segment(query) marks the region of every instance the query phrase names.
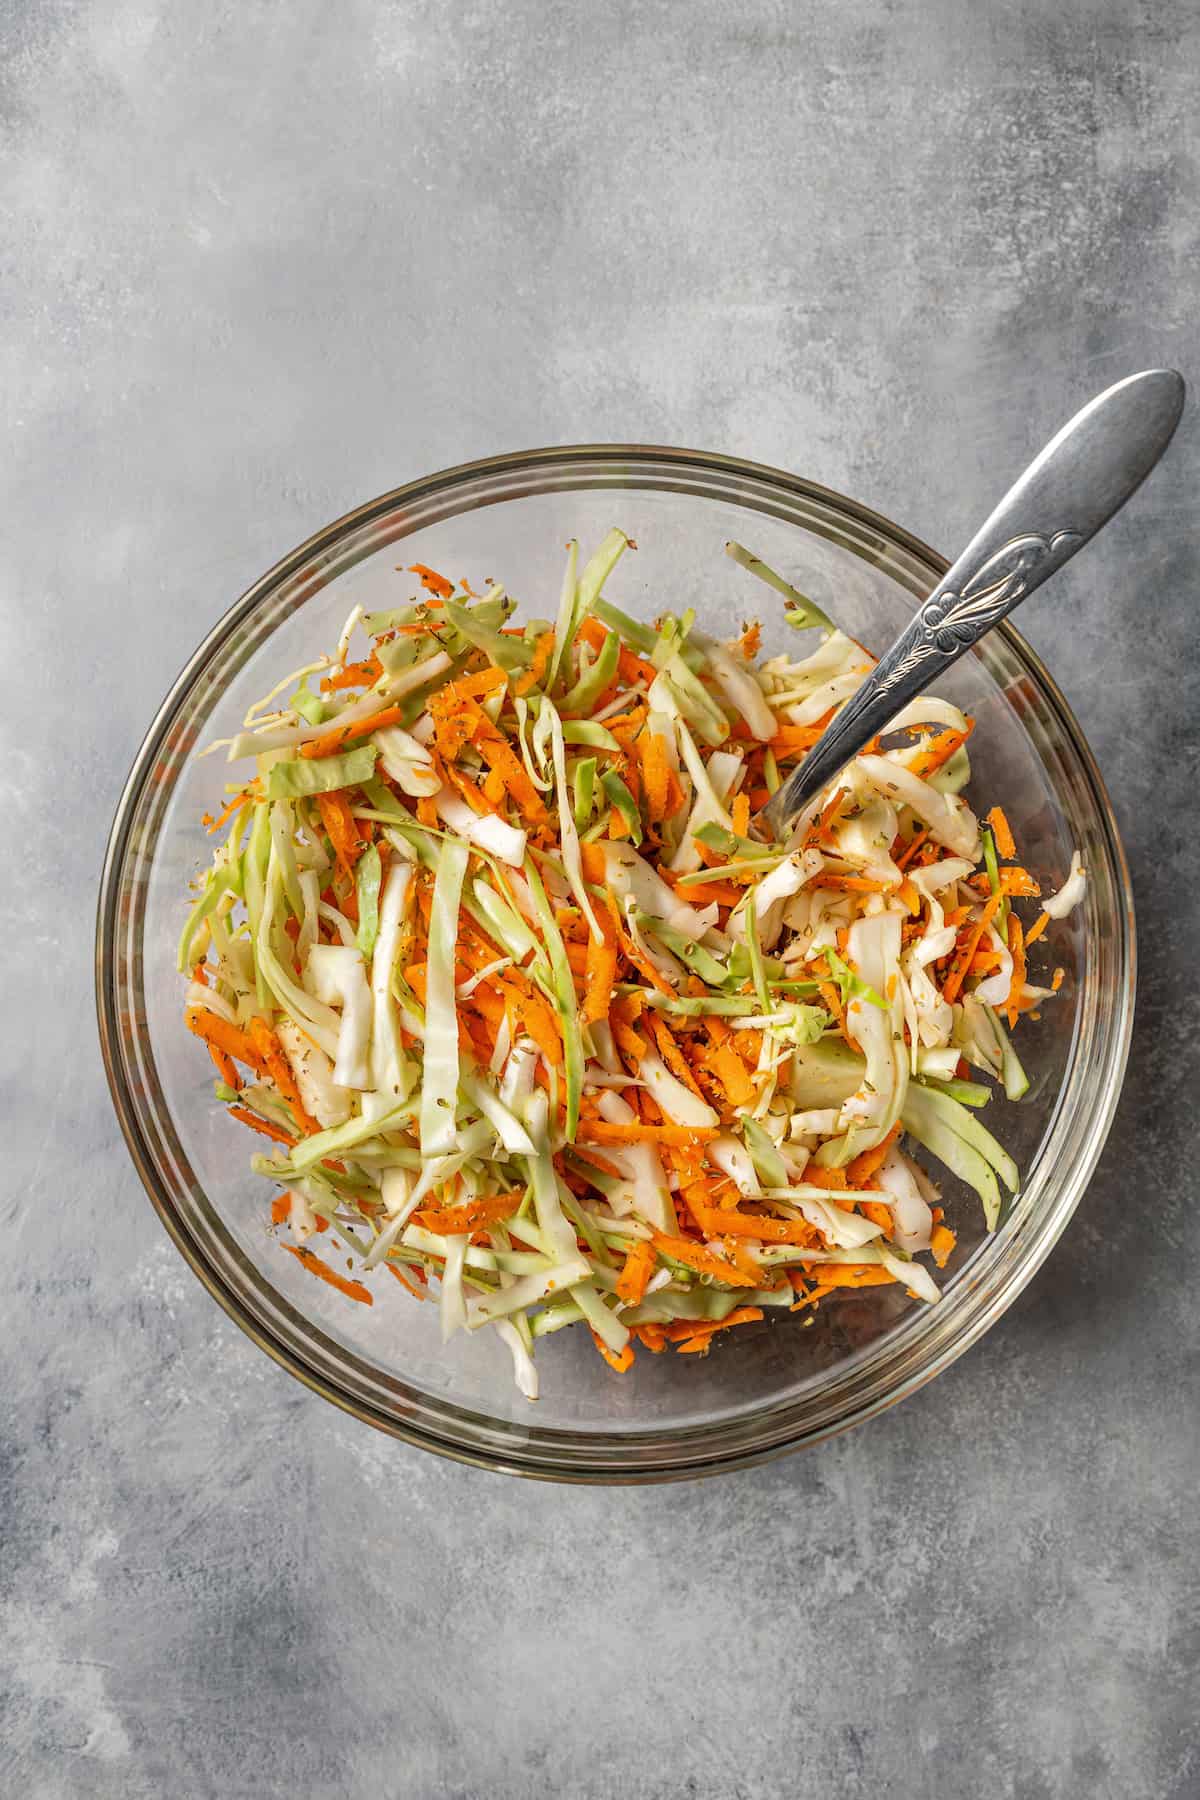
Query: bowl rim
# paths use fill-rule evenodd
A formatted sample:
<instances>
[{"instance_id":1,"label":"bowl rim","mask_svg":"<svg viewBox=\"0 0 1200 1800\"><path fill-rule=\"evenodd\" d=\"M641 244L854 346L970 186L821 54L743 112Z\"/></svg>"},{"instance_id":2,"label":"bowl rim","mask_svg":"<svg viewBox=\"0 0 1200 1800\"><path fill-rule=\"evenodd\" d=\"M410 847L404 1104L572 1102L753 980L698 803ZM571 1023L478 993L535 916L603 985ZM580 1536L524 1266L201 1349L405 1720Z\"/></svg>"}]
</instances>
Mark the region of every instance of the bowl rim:
<instances>
[{"instance_id":1,"label":"bowl rim","mask_svg":"<svg viewBox=\"0 0 1200 1800\"><path fill-rule=\"evenodd\" d=\"M94 957L97 1018L104 1070L122 1135L149 1199L176 1247L212 1297L257 1346L308 1388L353 1417L401 1440L469 1466L547 1481L593 1485L627 1485L692 1479L769 1462L849 1429L909 1396L950 1366L1007 1310L1053 1248L1087 1187L1111 1127L1129 1055L1136 987L1136 937L1130 871L1107 789L1083 731L1059 686L1039 656L1007 619L994 632L1036 681L1091 791L1116 883L1119 906L1118 969L1125 975L1114 1000L1107 1079L1091 1111L1089 1139L1076 1156L1034 1245L984 1306L965 1319L957 1333L903 1380L836 1417L762 1443L743 1444L721 1453L708 1446L701 1460L639 1462L626 1468L586 1459L586 1446L603 1433L569 1434L571 1460L556 1465L541 1456L523 1456L514 1445L524 1436L550 1441L556 1434L500 1425L515 1441L500 1454L397 1418L340 1387L259 1324L184 1226L158 1175L123 1063L114 949L119 921L120 881L138 801L176 715L214 654L272 591L365 526L402 506L482 480L559 468L652 463L685 472L765 483L796 499L827 508L884 539L889 546L941 577L951 565L943 555L878 511L819 483L766 464L716 453L649 444L582 443L501 453L426 474L361 504L318 530L266 570L218 619L180 671L145 732L122 787L105 851L97 902ZM693 1427L663 1434L684 1444Z\"/></svg>"}]
</instances>

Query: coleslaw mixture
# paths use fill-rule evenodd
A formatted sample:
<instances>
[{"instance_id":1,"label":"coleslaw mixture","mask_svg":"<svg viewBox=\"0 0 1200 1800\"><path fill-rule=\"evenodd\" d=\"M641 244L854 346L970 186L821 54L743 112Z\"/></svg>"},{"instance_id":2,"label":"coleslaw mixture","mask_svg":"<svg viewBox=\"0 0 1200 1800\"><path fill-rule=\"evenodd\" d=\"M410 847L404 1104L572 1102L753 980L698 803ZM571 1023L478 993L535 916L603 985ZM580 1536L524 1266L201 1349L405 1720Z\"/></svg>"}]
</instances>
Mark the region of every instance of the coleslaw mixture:
<instances>
[{"instance_id":1,"label":"coleslaw mixture","mask_svg":"<svg viewBox=\"0 0 1200 1800\"><path fill-rule=\"evenodd\" d=\"M285 676L220 748L253 766L208 830L227 829L185 921L177 960L188 978L185 1019L217 1065L216 1099L268 1142L251 1166L279 1188L271 1218L291 1236L281 1247L351 1300L372 1305L371 1271L385 1270L418 1299L436 1298L443 1336L490 1326L510 1350L520 1391L537 1398L536 1340L579 1322L617 1372L643 1350L706 1353L716 1333L784 1308L807 1313L837 1289L896 1283L931 1304L955 1241L916 1146L977 1191L990 1230L1019 1172L979 1116L997 1083L1016 1101L1029 1085L1009 1032L1061 984L1031 981L1026 953L1084 894L1081 861L1027 930L1015 904L1038 895L999 806L981 823L964 799L972 721L945 699L916 701L803 812L785 845L769 840L755 816L869 671L873 659L789 584L736 544L730 556L780 593L799 652L760 660L757 624L725 643L701 635L689 611L645 625L603 599L604 582L632 541L614 529L582 568L572 542L555 619L517 626L500 587L478 595L418 563L419 597L382 613L352 613L334 651Z\"/></svg>"}]
</instances>

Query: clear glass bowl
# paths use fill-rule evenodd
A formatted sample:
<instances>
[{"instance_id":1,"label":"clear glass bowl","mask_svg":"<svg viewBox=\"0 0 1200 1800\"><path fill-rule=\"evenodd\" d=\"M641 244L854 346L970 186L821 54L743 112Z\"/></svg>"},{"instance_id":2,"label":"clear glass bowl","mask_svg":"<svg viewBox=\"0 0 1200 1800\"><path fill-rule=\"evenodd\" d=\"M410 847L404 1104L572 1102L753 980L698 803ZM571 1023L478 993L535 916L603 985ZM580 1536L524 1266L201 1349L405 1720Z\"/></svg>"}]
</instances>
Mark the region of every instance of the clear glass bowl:
<instances>
[{"instance_id":1,"label":"clear glass bowl","mask_svg":"<svg viewBox=\"0 0 1200 1800\"><path fill-rule=\"evenodd\" d=\"M811 1324L785 1313L719 1338L708 1358L641 1355L629 1375L613 1376L584 1333L567 1330L539 1344L543 1398L533 1407L514 1391L508 1354L486 1333L440 1345L436 1309L380 1287L373 1308L349 1305L281 1252L268 1227L268 1188L247 1167L250 1144L213 1103L209 1060L181 1024L182 988L173 963L187 885L212 850L199 822L228 777L219 758L197 762L194 749L236 728L249 702L334 637L354 601L381 607L409 594L395 568L419 560L480 584L495 575L533 616L553 616L566 538L592 544L614 523L639 542L610 581L611 598L635 615L694 605L703 626L731 634L746 617L761 616L768 653L787 636L772 595L721 554L729 537L748 543L869 646L882 651L946 567L939 556L878 515L833 493L769 468L700 453L629 446L585 446L520 453L441 472L367 504L288 555L234 606L192 658L152 722L118 806L103 874L97 927L97 990L102 1047L115 1104L133 1160L168 1232L209 1291L261 1347L315 1391L390 1434L462 1461L543 1478L598 1482L665 1480L738 1467L814 1441L880 1411L948 1366L1005 1310L1050 1250L1082 1195L1111 1121L1129 1045L1134 992L1134 930L1129 877L1105 789L1077 724L1041 662L1007 625L947 678L944 691L975 715L973 794L1004 805L1026 860L1048 888L1061 882L1077 844L1091 873L1085 905L1050 932L1050 959L1066 968L1064 992L1019 1034L1033 1087L1019 1107L994 1101L988 1120L1020 1161L1025 1186L994 1236L984 1234L976 1199L945 1182L949 1220L959 1235L942 1302L930 1309L893 1288L851 1291L822 1305Z\"/></svg>"}]
</instances>

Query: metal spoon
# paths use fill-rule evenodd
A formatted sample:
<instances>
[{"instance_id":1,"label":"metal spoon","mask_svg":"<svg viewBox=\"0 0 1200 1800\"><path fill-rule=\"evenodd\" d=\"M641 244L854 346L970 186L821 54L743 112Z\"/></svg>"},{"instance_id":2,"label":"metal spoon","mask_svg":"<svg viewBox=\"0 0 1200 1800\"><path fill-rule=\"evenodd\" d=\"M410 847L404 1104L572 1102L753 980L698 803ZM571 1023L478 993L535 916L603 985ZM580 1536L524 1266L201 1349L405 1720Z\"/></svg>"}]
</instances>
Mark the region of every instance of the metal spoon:
<instances>
[{"instance_id":1,"label":"metal spoon","mask_svg":"<svg viewBox=\"0 0 1200 1800\"><path fill-rule=\"evenodd\" d=\"M760 815L780 839L804 807L908 704L1079 550L1127 501L1165 452L1184 408L1185 382L1176 370L1154 369L1129 376L1098 395L1065 425L1026 469L898 638Z\"/></svg>"}]
</instances>

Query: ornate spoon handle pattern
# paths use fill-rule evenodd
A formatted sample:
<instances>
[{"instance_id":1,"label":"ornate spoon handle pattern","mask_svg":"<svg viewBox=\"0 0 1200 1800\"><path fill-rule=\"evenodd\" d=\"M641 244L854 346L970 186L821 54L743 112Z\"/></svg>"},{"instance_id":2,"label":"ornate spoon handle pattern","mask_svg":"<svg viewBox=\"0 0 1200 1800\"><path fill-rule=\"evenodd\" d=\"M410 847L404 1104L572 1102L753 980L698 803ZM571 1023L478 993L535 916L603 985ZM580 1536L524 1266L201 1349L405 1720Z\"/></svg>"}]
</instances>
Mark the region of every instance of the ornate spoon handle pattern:
<instances>
[{"instance_id":1,"label":"ornate spoon handle pattern","mask_svg":"<svg viewBox=\"0 0 1200 1800\"><path fill-rule=\"evenodd\" d=\"M920 696L951 665L1094 536L1133 493L1166 450L1183 409L1185 385L1178 372L1158 368L1130 376L1097 396L1063 427L1017 481L851 700L764 810L763 816L776 836L784 836L791 820L908 702Z\"/></svg>"}]
</instances>

